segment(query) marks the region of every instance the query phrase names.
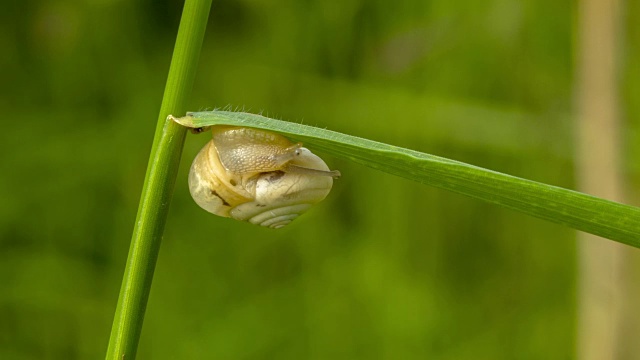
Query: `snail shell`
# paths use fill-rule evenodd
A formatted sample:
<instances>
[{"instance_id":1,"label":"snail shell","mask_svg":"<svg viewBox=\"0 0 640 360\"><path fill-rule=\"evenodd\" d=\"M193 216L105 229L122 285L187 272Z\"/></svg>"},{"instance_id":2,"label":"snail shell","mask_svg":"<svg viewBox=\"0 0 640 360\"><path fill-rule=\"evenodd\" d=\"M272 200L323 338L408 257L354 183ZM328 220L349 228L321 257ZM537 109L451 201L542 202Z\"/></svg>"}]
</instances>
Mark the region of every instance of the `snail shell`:
<instances>
[{"instance_id":1,"label":"snail shell","mask_svg":"<svg viewBox=\"0 0 640 360\"><path fill-rule=\"evenodd\" d=\"M279 228L286 225L306 211L314 204L324 199L330 191L333 183L333 177L339 177L339 172L330 170L323 160L299 144L294 144L284 137L264 130L219 125L212 127L213 139L205 145L193 161L189 176L190 193L197 204L207 211L219 216L228 217L272 228Z\"/></svg>"}]
</instances>

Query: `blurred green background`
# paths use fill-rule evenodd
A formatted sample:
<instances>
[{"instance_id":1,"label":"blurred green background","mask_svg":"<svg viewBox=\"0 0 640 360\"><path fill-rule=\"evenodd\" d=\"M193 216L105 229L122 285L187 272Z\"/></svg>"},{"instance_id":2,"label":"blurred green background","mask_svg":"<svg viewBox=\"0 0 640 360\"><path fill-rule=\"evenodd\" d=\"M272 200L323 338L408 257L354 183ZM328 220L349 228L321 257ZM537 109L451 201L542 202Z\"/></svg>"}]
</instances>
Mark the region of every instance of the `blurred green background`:
<instances>
[{"instance_id":1,"label":"blurred green background","mask_svg":"<svg viewBox=\"0 0 640 360\"><path fill-rule=\"evenodd\" d=\"M576 332L576 244L573 230L328 157L324 159L343 174L329 197L287 228L274 231L216 217L201 210L189 197L186 181L190 161L209 136L188 136L148 306L138 353L139 359L574 359ZM443 156L534 180L574 189L573 136L576 2L551 0L431 1L214 0L190 108L195 111L227 106L322 127ZM98 359L104 357L158 112L183 2L176 0L41 1L5 2L0 13L0 107L6 116L0 140L0 359ZM621 109L624 115L624 172L635 205L639 194L638 146L640 95L640 2L627 1L622 25Z\"/></svg>"}]
</instances>

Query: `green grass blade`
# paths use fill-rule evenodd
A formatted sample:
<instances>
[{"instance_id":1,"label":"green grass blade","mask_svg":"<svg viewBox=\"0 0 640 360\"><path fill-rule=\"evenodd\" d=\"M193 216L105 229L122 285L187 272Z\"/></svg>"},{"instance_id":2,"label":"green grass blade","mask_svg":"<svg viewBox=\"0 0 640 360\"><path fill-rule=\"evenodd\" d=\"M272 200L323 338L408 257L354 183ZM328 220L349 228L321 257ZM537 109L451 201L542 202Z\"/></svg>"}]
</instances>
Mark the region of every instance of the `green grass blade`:
<instances>
[{"instance_id":1,"label":"green grass blade","mask_svg":"<svg viewBox=\"0 0 640 360\"><path fill-rule=\"evenodd\" d=\"M462 194L580 230L640 248L640 208L614 202L566 189L519 178L456 161L386 144L314 127L272 119L258 115L246 113L225 111L193 112L175 121L187 127L198 128L221 124L253 127L274 131L303 142L308 146L329 154L356 162L375 169Z\"/></svg>"},{"instance_id":2,"label":"green grass blade","mask_svg":"<svg viewBox=\"0 0 640 360\"><path fill-rule=\"evenodd\" d=\"M186 0L181 20L162 103L132 238L106 356L110 360L130 360L135 358L146 307L158 253L172 195L186 132L184 128L167 119L167 115L173 113L181 114L185 112L188 98L195 79L197 64L210 10L211 0Z\"/></svg>"}]
</instances>

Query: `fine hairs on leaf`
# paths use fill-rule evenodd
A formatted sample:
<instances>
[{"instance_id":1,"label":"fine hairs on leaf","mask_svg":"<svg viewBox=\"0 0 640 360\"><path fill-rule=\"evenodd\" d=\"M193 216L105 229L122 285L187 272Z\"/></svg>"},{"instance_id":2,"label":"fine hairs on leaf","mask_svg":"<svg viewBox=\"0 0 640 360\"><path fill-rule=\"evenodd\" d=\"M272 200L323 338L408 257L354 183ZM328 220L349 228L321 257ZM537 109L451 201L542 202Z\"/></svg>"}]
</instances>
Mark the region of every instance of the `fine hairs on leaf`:
<instances>
[{"instance_id":1,"label":"fine hairs on leaf","mask_svg":"<svg viewBox=\"0 0 640 360\"><path fill-rule=\"evenodd\" d=\"M190 128L204 128L219 124L250 127L278 132L297 141L301 141L308 147L385 172L468 196L530 215L640 248L640 208L599 198L575 191L520 178L437 156L315 127L273 119L251 113L224 111L194 112L180 118L169 117L173 121Z\"/></svg>"}]
</instances>

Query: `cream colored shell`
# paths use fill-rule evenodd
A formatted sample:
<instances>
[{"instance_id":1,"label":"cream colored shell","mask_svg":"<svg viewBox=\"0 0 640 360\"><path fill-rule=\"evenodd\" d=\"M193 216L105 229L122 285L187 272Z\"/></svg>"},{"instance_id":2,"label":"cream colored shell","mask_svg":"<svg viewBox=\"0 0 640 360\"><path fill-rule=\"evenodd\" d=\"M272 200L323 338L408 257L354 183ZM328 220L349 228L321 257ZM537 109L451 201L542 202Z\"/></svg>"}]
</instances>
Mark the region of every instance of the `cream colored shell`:
<instances>
[{"instance_id":1,"label":"cream colored shell","mask_svg":"<svg viewBox=\"0 0 640 360\"><path fill-rule=\"evenodd\" d=\"M212 126L213 138L198 154L192 164L189 176L189 186L192 197L199 206L216 215L232 218L271 228L279 228L286 225L306 211L314 204L324 199L330 191L333 183L333 176L339 176L339 172L331 172L323 160L298 144L294 144L280 135L257 129L222 126Z\"/></svg>"}]
</instances>

